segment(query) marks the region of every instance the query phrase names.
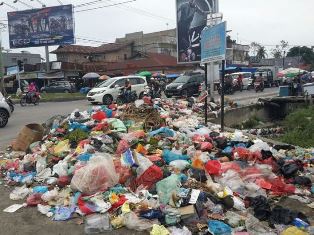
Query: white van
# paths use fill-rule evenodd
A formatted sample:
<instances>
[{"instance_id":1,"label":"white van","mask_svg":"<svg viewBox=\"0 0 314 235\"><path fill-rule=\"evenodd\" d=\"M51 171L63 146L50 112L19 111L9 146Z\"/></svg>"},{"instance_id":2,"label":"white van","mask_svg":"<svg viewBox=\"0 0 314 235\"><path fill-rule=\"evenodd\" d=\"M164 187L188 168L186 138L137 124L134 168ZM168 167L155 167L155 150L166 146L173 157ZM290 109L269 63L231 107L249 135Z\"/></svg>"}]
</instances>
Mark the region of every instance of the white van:
<instances>
[{"instance_id":1,"label":"white van","mask_svg":"<svg viewBox=\"0 0 314 235\"><path fill-rule=\"evenodd\" d=\"M129 76L117 77L111 78L97 85L97 86L88 92L87 96L87 100L91 102L93 104L97 104L101 103L107 105L111 104L114 100L115 102L117 98L120 93L120 89L124 86L127 79L129 79L131 86L132 91L135 91L137 95L139 98L143 97L145 89L147 85L147 83L145 77L134 75L136 76Z\"/></svg>"}]
</instances>

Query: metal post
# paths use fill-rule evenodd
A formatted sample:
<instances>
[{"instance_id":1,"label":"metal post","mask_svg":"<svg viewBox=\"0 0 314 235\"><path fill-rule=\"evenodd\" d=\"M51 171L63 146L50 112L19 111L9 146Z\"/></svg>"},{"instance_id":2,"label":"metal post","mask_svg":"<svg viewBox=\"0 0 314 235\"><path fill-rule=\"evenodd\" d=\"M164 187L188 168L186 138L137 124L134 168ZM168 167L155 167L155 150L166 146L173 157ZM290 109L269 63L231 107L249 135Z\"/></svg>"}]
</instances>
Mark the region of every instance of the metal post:
<instances>
[{"instance_id":1,"label":"metal post","mask_svg":"<svg viewBox=\"0 0 314 235\"><path fill-rule=\"evenodd\" d=\"M208 119L208 95L206 95L205 100L204 113L205 111L205 124L207 127ZM208 77L207 79L208 71L207 64L205 64L205 88L207 93L208 91Z\"/></svg>"},{"instance_id":2,"label":"metal post","mask_svg":"<svg viewBox=\"0 0 314 235\"><path fill-rule=\"evenodd\" d=\"M2 49L1 38L1 27L0 30L0 80L1 78L0 83L0 92L4 93L2 94L5 95L4 80L4 71L3 66L4 68L3 63Z\"/></svg>"},{"instance_id":3,"label":"metal post","mask_svg":"<svg viewBox=\"0 0 314 235\"><path fill-rule=\"evenodd\" d=\"M221 130L223 133L224 129L224 88L225 84L224 80L225 74L225 60L223 60L222 63L222 71L221 88Z\"/></svg>"},{"instance_id":4,"label":"metal post","mask_svg":"<svg viewBox=\"0 0 314 235\"><path fill-rule=\"evenodd\" d=\"M213 101L214 99L214 85L215 71L214 62L211 62L209 67L210 73L209 72L210 76L209 74L210 80L210 100Z\"/></svg>"},{"instance_id":5,"label":"metal post","mask_svg":"<svg viewBox=\"0 0 314 235\"><path fill-rule=\"evenodd\" d=\"M47 46L45 46L46 61L46 73L49 73L50 72L50 68L49 53L49 47Z\"/></svg>"}]
</instances>

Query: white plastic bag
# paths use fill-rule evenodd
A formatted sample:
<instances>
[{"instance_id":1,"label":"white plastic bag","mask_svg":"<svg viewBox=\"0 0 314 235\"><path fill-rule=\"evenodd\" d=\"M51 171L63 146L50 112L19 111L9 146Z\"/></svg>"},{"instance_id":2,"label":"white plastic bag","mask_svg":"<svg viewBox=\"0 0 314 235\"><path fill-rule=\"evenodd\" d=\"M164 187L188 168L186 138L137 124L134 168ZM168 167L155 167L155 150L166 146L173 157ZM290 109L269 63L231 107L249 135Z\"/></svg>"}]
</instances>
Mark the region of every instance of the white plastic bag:
<instances>
[{"instance_id":1,"label":"white plastic bag","mask_svg":"<svg viewBox=\"0 0 314 235\"><path fill-rule=\"evenodd\" d=\"M53 171L52 175L57 174L59 176L66 176L68 175L67 170L68 172L68 166L67 162L63 161L59 161L56 165L53 166Z\"/></svg>"},{"instance_id":2,"label":"white plastic bag","mask_svg":"<svg viewBox=\"0 0 314 235\"><path fill-rule=\"evenodd\" d=\"M71 188L79 191L86 194L93 194L97 192L104 191L113 186L117 184L119 180L119 176L116 172L111 156L107 154L104 156L95 154L97 155L92 157L86 166L81 168L75 172L73 177L71 181Z\"/></svg>"},{"instance_id":3,"label":"white plastic bag","mask_svg":"<svg viewBox=\"0 0 314 235\"><path fill-rule=\"evenodd\" d=\"M58 195L58 191L56 188L50 191L48 191L41 196L41 199L46 202L48 202L54 200Z\"/></svg>"},{"instance_id":4,"label":"white plastic bag","mask_svg":"<svg viewBox=\"0 0 314 235\"><path fill-rule=\"evenodd\" d=\"M10 199L13 200L21 200L25 198L27 196L32 192L32 190L28 188L24 185L21 187L16 187L10 194Z\"/></svg>"}]
</instances>

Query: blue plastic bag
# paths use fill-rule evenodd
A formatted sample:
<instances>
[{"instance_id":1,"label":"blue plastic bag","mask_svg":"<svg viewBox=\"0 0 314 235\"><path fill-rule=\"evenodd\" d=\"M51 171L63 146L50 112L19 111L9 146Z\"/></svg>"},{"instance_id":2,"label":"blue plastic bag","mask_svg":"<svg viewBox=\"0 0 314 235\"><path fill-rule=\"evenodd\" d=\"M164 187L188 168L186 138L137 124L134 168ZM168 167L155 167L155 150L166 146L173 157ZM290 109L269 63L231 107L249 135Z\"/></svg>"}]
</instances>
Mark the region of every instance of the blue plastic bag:
<instances>
[{"instance_id":1,"label":"blue plastic bag","mask_svg":"<svg viewBox=\"0 0 314 235\"><path fill-rule=\"evenodd\" d=\"M80 155L79 155L77 159L80 161L86 161L86 162L90 160L90 159L93 155L89 153L84 153Z\"/></svg>"},{"instance_id":2,"label":"blue plastic bag","mask_svg":"<svg viewBox=\"0 0 314 235\"><path fill-rule=\"evenodd\" d=\"M88 132L89 130L89 129L86 125L78 123L79 122L72 122L74 123L70 123L69 126L69 131L73 131L77 129L81 129L83 131Z\"/></svg>"},{"instance_id":3,"label":"blue plastic bag","mask_svg":"<svg viewBox=\"0 0 314 235\"><path fill-rule=\"evenodd\" d=\"M191 159L188 157L190 156L178 154L174 153L169 150L165 149L164 151L163 149L163 155L162 153L163 158L167 164L168 164L173 161L178 160L187 160Z\"/></svg>"},{"instance_id":4,"label":"blue plastic bag","mask_svg":"<svg viewBox=\"0 0 314 235\"><path fill-rule=\"evenodd\" d=\"M175 132L172 130L166 127L161 127L163 128L160 128L156 130L149 133L150 136L154 136L159 134L163 134L167 136L165 137L173 137L175 136Z\"/></svg>"},{"instance_id":5,"label":"blue plastic bag","mask_svg":"<svg viewBox=\"0 0 314 235\"><path fill-rule=\"evenodd\" d=\"M35 186L33 189L33 193L37 193L42 194L46 193L48 190L48 186Z\"/></svg>"},{"instance_id":6,"label":"blue plastic bag","mask_svg":"<svg viewBox=\"0 0 314 235\"><path fill-rule=\"evenodd\" d=\"M160 210L152 209L150 210L148 210L140 212L140 217L148 219L159 219L163 217L162 212Z\"/></svg>"},{"instance_id":7,"label":"blue plastic bag","mask_svg":"<svg viewBox=\"0 0 314 235\"><path fill-rule=\"evenodd\" d=\"M75 210L75 208L72 208L60 206L61 207L56 207L54 214L53 220L58 221L63 221L67 220L71 218L72 214Z\"/></svg>"},{"instance_id":8,"label":"blue plastic bag","mask_svg":"<svg viewBox=\"0 0 314 235\"><path fill-rule=\"evenodd\" d=\"M224 223L220 221L216 220L211 220L209 221L208 222L208 230L211 234L216 235L231 235L232 231L231 227Z\"/></svg>"}]
</instances>

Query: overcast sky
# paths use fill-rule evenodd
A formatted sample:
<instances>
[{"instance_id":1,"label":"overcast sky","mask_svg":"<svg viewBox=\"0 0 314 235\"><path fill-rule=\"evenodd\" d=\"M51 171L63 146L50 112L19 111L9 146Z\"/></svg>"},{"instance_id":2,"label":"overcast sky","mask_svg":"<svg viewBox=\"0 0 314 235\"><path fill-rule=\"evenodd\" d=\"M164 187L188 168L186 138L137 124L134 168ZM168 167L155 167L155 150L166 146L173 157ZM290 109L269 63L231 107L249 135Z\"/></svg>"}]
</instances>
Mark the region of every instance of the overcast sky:
<instances>
[{"instance_id":1,"label":"overcast sky","mask_svg":"<svg viewBox=\"0 0 314 235\"><path fill-rule=\"evenodd\" d=\"M241 44L250 44L253 40L265 45L269 49L283 39L289 42L290 45L314 45L314 13L313 15L314 4L314 0L220 0L220 10L223 14L228 26L228 29L233 31L229 34L235 39L238 39ZM150 32L174 28L176 23L175 12L175 0L139 0L123 5L113 7L99 8L102 6L119 2L124 2L128 0L103 0L97 4L86 7L77 8L77 10L98 7L96 10L75 13L75 20L77 44L98 46L99 43L88 41L83 41L82 39L99 41L104 42L112 42L118 37L122 37L127 33L139 31ZM7 18L6 13L13 10L9 7L4 5L0 7L0 20L4 20ZM96 0L60 0L65 4L70 4L78 5L84 3L95 1ZM8 35L7 30L2 33L2 42L5 49L9 48L8 43ZM4 2L16 7L20 10L24 10L28 8L20 3L13 4L13 0L5 0ZM39 3L34 0L19 0L36 7L40 7ZM43 48L27 48L26 50L35 53L39 53L43 54ZM50 6L59 4L57 0L40 0ZM20 49L12 51L22 51ZM51 50L56 47L50 47Z\"/></svg>"}]
</instances>

